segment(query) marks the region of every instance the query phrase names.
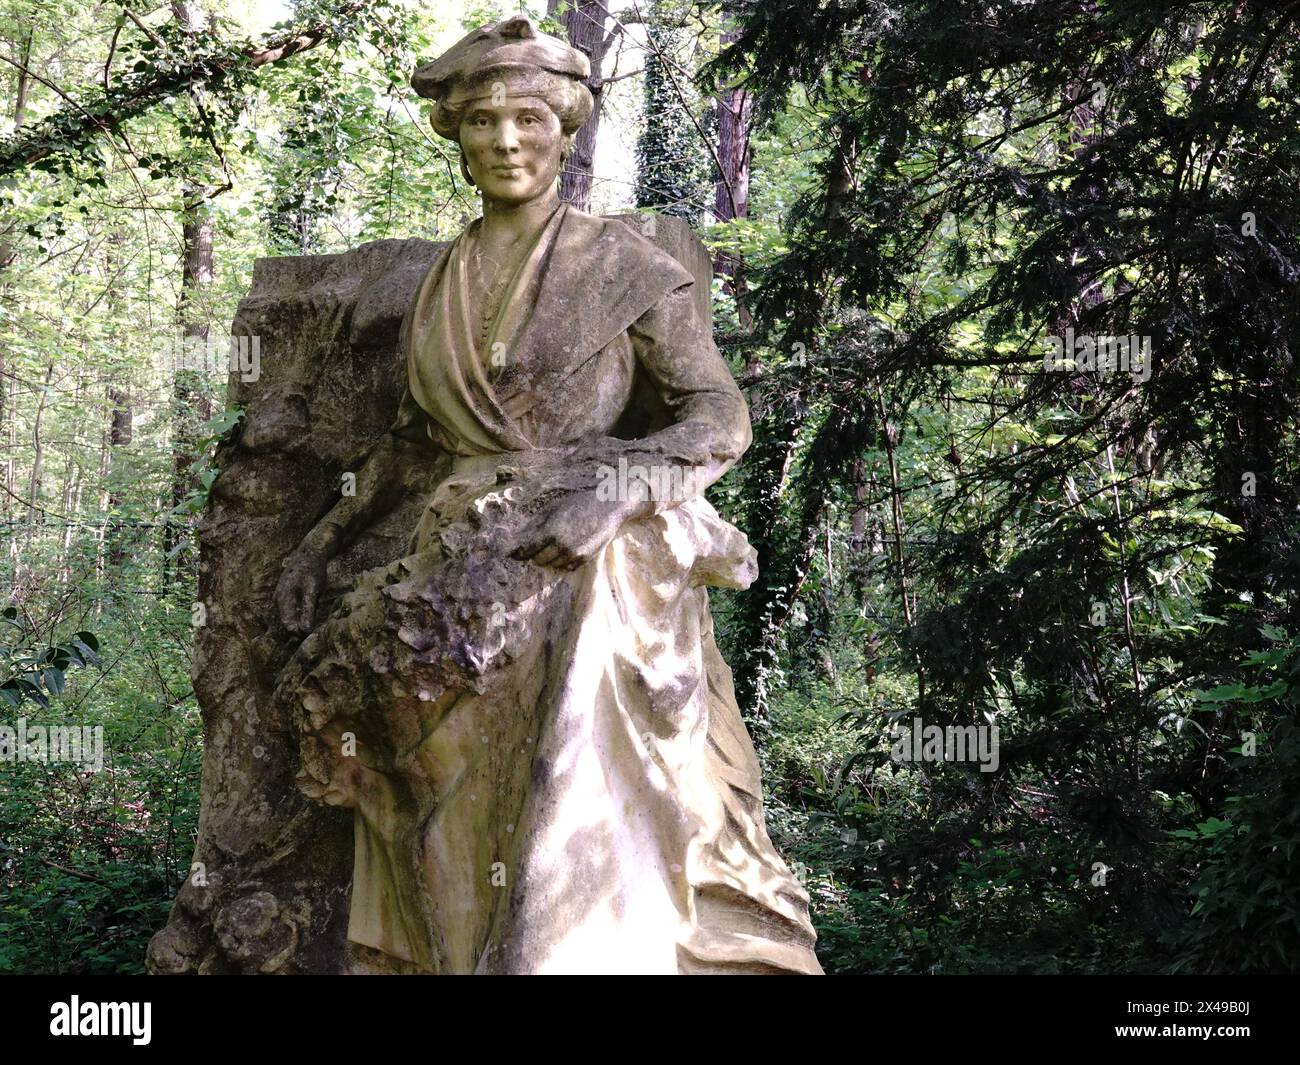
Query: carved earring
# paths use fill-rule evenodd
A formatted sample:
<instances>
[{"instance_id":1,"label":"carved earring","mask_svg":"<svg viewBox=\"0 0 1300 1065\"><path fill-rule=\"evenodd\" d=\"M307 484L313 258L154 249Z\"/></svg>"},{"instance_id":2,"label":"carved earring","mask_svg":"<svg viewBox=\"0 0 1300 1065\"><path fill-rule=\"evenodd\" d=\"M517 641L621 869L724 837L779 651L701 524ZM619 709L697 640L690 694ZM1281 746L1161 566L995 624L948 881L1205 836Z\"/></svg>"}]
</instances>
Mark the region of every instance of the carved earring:
<instances>
[{"instance_id":1,"label":"carved earring","mask_svg":"<svg viewBox=\"0 0 1300 1065\"><path fill-rule=\"evenodd\" d=\"M462 151L459 161L461 173L467 183L472 187L476 187L476 183L468 167L466 159Z\"/></svg>"}]
</instances>

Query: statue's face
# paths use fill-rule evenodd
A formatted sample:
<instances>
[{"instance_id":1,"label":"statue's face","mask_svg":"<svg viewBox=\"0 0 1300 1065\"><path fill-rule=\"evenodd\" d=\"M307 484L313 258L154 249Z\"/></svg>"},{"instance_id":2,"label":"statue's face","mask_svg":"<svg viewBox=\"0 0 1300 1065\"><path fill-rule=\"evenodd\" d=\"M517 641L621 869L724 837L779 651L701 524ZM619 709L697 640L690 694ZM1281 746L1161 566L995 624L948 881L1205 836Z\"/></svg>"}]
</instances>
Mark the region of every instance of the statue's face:
<instances>
[{"instance_id":1,"label":"statue's face","mask_svg":"<svg viewBox=\"0 0 1300 1065\"><path fill-rule=\"evenodd\" d=\"M472 103L462 119L458 137L469 171L484 197L512 205L527 203L554 187L561 168L561 149L564 137L559 118L543 99L529 96L505 96L500 103L489 98Z\"/></svg>"}]
</instances>

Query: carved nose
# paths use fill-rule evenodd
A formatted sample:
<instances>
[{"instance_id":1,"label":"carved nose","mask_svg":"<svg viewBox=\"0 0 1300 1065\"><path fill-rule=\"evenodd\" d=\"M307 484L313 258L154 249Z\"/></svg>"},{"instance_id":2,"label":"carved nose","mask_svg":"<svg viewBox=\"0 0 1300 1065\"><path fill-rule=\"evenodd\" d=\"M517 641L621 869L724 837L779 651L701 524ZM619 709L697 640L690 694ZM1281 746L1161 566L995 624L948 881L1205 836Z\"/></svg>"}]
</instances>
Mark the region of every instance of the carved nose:
<instances>
[{"instance_id":1,"label":"carved nose","mask_svg":"<svg viewBox=\"0 0 1300 1065\"><path fill-rule=\"evenodd\" d=\"M497 149L508 153L518 151L519 143L516 129L511 125L504 125L499 128L496 145Z\"/></svg>"}]
</instances>

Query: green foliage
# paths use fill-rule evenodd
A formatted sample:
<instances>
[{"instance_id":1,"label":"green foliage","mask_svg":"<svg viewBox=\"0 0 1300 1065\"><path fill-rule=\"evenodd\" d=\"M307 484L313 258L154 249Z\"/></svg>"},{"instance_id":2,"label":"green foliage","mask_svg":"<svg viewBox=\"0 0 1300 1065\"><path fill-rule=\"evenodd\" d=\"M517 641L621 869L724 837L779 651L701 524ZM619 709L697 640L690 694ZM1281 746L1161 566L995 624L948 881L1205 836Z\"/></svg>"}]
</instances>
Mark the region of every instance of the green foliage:
<instances>
[{"instance_id":1,"label":"green foliage","mask_svg":"<svg viewBox=\"0 0 1300 1065\"><path fill-rule=\"evenodd\" d=\"M699 132L707 120L704 107L690 72L695 64L690 50L691 36L667 3L659 2L649 8L644 73L644 111L641 131L637 140L637 173L636 206L698 223L705 207L711 205L713 189L709 176L708 156Z\"/></svg>"},{"instance_id":2,"label":"green foliage","mask_svg":"<svg viewBox=\"0 0 1300 1065\"><path fill-rule=\"evenodd\" d=\"M68 669L99 664L97 654L98 642L93 633L83 630L75 633L64 642L50 644L44 647L33 647L36 635L20 616L18 607L9 606L0 611L0 632L5 633L6 641L0 649L0 704L14 709L28 700L44 708L49 708L51 698L62 695L66 686Z\"/></svg>"},{"instance_id":3,"label":"green foliage","mask_svg":"<svg viewBox=\"0 0 1300 1065\"><path fill-rule=\"evenodd\" d=\"M57 682L43 680L43 691L24 690L31 701L0 706L0 724L10 729L69 726L102 729L102 765L34 760L9 753L0 764L0 973L71 973L142 972L146 941L164 921L175 891L186 874L198 812L199 720L189 689L187 657L175 652L188 637L189 610L144 608L89 581L80 603L99 602L108 608L98 625L104 644L84 630L62 637L50 635L50 647L66 652L69 664L82 663Z\"/></svg>"},{"instance_id":4,"label":"green foliage","mask_svg":"<svg viewBox=\"0 0 1300 1065\"><path fill-rule=\"evenodd\" d=\"M1203 972L1295 972L1300 969L1300 808L1295 801L1295 781L1300 778L1300 732L1297 728L1297 710L1300 706L1300 641L1278 628L1264 633L1273 646L1249 655L1248 665L1264 674L1263 683L1226 685L1201 695L1214 714L1228 713L1242 730L1243 745L1234 750L1229 769L1234 793L1224 799L1225 814L1172 834L1188 841L1201 872L1193 888L1195 899L1190 922L1170 938L1180 950L1176 969Z\"/></svg>"},{"instance_id":5,"label":"green foliage","mask_svg":"<svg viewBox=\"0 0 1300 1065\"><path fill-rule=\"evenodd\" d=\"M785 225L761 215L719 237L747 254L756 315L756 441L739 473L734 508L759 553L760 580L726 623L739 694L764 744L783 750L792 695L827 670L826 648L845 647L859 656L832 674L859 732L854 751L812 777L773 765L777 802L807 810L809 840L790 843L831 892L817 911L829 965L891 970L1289 969L1298 963L1289 893L1296 785L1289 739L1295 708L1242 664L1295 610L1299 586L1295 351L1298 195L1293 82L1300 57L1292 12L1207 5L903 3L886 18L860 4L739 0L742 36L709 73L715 85L744 76L779 147L756 155L753 187L780 189ZM1003 742L1000 770L984 776L964 765L890 767L881 736L897 715L943 724L998 724ZM1044 369L1045 339L1074 334L1151 337L1153 357L1144 374ZM1244 713L1271 706L1278 718L1260 729L1273 746L1243 769L1235 755ZM830 696L807 688L802 715Z\"/></svg>"}]
</instances>

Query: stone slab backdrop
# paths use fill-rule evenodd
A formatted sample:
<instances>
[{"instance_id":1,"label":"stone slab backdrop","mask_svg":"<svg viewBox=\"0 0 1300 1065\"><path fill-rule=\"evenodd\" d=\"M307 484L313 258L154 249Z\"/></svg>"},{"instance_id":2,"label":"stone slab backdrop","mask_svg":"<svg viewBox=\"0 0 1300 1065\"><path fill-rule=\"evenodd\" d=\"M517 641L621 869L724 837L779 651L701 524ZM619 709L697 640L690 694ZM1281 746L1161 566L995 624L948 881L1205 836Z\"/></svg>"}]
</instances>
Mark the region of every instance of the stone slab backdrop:
<instances>
[{"instance_id":1,"label":"stone slab backdrop","mask_svg":"<svg viewBox=\"0 0 1300 1065\"><path fill-rule=\"evenodd\" d=\"M189 876L177 894L167 925L151 939L146 964L152 973L339 973L353 971L346 937L353 852L353 810L321 805L301 795L293 782L299 767L295 727L271 712L275 678L297 645L277 623L272 596L284 559L339 497L346 473L357 471L366 452L394 420L405 385L405 366L397 345L400 324L417 287L443 245L422 239L388 239L334 255L265 258L256 261L251 289L239 306L230 333L259 344L259 374L230 375L229 400L244 416L216 453L217 476L198 526L199 578L192 680L203 720L204 751L198 836ZM330 593L342 592L361 571L399 559L431 489L446 471L447 462L433 459L417 478L428 490L414 492L330 565ZM695 296L708 321L712 264L707 251L681 219L635 214L618 217L674 256L696 277Z\"/></svg>"}]
</instances>

